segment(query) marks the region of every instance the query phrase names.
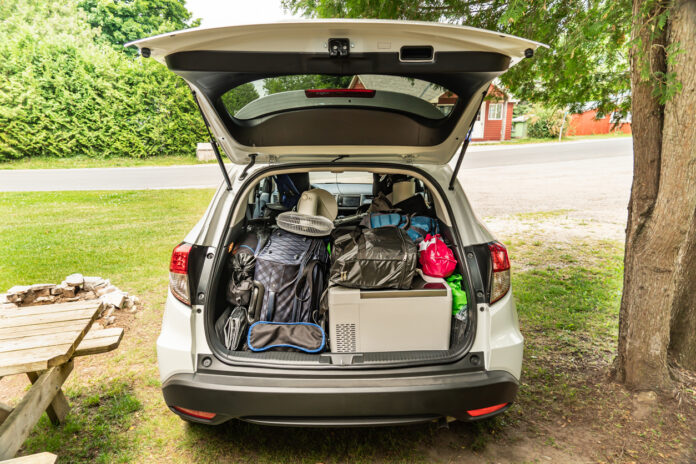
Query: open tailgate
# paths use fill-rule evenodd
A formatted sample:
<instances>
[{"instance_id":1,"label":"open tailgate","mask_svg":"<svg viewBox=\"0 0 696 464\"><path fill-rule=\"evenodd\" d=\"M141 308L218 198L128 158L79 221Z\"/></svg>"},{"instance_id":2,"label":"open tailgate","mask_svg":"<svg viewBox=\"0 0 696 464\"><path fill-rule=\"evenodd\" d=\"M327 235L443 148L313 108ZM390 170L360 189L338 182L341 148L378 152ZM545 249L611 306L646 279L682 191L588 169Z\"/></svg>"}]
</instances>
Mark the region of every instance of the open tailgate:
<instances>
[{"instance_id":1,"label":"open tailgate","mask_svg":"<svg viewBox=\"0 0 696 464\"><path fill-rule=\"evenodd\" d=\"M408 159L418 163L444 164L450 160L465 138L485 93L494 79L520 60L530 56L541 44L509 35L461 26L418 22L371 20L323 20L194 29L166 34L133 42L145 57L150 56L164 63L190 84L218 142L233 162L246 165L251 154L257 154L258 161L294 162L333 159L342 156L354 161L376 161ZM229 95L251 82L259 97L242 108L232 108ZM288 82L302 81L296 76L307 76L307 82L323 82L322 88L287 88ZM286 87L277 92L263 82L279 78ZM448 105L437 104L447 99Z\"/></svg>"}]
</instances>

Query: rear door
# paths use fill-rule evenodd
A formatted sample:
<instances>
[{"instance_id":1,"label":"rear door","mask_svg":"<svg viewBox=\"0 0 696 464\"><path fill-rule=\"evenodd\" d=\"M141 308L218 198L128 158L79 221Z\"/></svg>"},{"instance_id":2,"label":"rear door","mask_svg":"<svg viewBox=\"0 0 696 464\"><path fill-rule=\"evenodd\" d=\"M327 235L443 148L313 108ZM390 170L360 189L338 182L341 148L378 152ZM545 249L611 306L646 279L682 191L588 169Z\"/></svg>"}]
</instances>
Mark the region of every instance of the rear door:
<instances>
[{"instance_id":1,"label":"rear door","mask_svg":"<svg viewBox=\"0 0 696 464\"><path fill-rule=\"evenodd\" d=\"M133 42L145 57L150 56L161 61L187 81L193 90L218 142L233 162L245 165L254 153L258 161L289 162L346 159L353 161L409 160L419 163L445 164L449 161L468 134L483 98L493 80L525 57L531 57L539 43L499 33L459 26L431 23L361 20L322 20L198 29L166 34Z\"/></svg>"}]
</instances>

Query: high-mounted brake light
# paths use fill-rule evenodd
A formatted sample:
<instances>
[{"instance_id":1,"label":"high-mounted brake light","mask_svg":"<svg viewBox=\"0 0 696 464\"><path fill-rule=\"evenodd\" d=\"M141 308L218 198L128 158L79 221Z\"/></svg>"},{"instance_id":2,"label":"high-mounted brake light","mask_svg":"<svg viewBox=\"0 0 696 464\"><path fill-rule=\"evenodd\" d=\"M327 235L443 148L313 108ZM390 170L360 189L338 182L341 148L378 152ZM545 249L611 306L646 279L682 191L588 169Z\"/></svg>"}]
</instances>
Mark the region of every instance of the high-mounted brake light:
<instances>
[{"instance_id":1,"label":"high-mounted brake light","mask_svg":"<svg viewBox=\"0 0 696 464\"><path fill-rule=\"evenodd\" d=\"M490 301L491 304L501 299L510 289L510 264L506 248L500 242L491 242L488 245L491 256L493 276Z\"/></svg>"},{"instance_id":2,"label":"high-mounted brake light","mask_svg":"<svg viewBox=\"0 0 696 464\"><path fill-rule=\"evenodd\" d=\"M177 406L173 406L174 409L183 414L196 418L209 420L213 419L216 415L216 413L212 413L203 411L194 410Z\"/></svg>"},{"instance_id":3,"label":"high-mounted brake light","mask_svg":"<svg viewBox=\"0 0 696 464\"><path fill-rule=\"evenodd\" d=\"M190 304L190 297L188 273L188 261L192 246L187 243L182 243L174 248L171 258L170 265L169 285L172 294L180 301L188 305Z\"/></svg>"},{"instance_id":4,"label":"high-mounted brake light","mask_svg":"<svg viewBox=\"0 0 696 464\"><path fill-rule=\"evenodd\" d=\"M471 417L477 417L489 414L500 410L507 406L510 403L504 403L480 409L466 411Z\"/></svg>"},{"instance_id":5,"label":"high-mounted brake light","mask_svg":"<svg viewBox=\"0 0 696 464\"><path fill-rule=\"evenodd\" d=\"M375 90L367 89L308 89L304 91L307 98L324 98L328 97L349 98L373 98L376 92Z\"/></svg>"}]
</instances>

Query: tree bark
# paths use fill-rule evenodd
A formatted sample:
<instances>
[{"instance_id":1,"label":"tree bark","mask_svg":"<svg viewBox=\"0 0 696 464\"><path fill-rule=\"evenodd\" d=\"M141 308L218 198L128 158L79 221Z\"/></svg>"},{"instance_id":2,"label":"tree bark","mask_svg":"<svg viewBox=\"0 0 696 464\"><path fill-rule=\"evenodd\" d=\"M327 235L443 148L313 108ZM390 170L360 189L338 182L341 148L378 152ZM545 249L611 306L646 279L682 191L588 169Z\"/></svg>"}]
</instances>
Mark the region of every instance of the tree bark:
<instances>
[{"instance_id":1,"label":"tree bark","mask_svg":"<svg viewBox=\"0 0 696 464\"><path fill-rule=\"evenodd\" d=\"M668 71L676 72L683 86L682 93L667 103L665 109L665 127L663 133L663 153L679 154L675 157L686 160L684 168L688 183L684 187L687 200L685 208L690 217L684 227L688 227L677 261L677 276L674 281L675 293L672 309L671 335L669 350L672 357L685 367L696 370L696 189L694 185L696 181L696 1L680 1L673 12L669 43L679 43L684 53L677 55L674 65L668 66Z\"/></svg>"},{"instance_id":2,"label":"tree bark","mask_svg":"<svg viewBox=\"0 0 696 464\"><path fill-rule=\"evenodd\" d=\"M634 176L629 207L629 216L626 233L624 288L620 309L619 346L617 361L617 379L626 383L629 388L663 390L671 385L667 364L668 350L673 353L686 352L676 340L683 340L693 349L693 331L684 337L682 320L693 320L694 279L690 279L696 263L694 252L696 233L696 146L694 136L696 114L694 97L693 42L693 0L676 0L664 33L651 39L651 29L639 13L646 0L634 0L634 14L633 35L641 39L642 51L637 44L632 51L632 124L634 152ZM641 79L642 60L650 60L652 73L676 71L685 89L663 106L653 95L653 83ZM686 50L668 67L665 57L665 47L677 42ZM673 330L676 337L671 339Z\"/></svg>"}]
</instances>

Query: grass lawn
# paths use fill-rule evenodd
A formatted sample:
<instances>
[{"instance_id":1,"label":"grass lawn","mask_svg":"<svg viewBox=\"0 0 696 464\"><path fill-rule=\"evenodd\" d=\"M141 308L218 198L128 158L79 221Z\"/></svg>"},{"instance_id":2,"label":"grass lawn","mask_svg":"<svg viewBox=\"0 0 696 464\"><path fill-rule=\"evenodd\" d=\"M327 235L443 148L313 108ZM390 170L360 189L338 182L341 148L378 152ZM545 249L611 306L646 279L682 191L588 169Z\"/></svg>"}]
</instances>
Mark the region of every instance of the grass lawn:
<instances>
[{"instance_id":1,"label":"grass lawn","mask_svg":"<svg viewBox=\"0 0 696 464\"><path fill-rule=\"evenodd\" d=\"M78 156L67 158L44 157L26 158L10 161L0 161L0 169L55 169L78 168L119 167L160 166L185 165L206 164L216 163L218 161L200 161L193 155L189 156L158 156L147 158L133 158L125 157L103 158L96 158L84 156Z\"/></svg>"},{"instance_id":2,"label":"grass lawn","mask_svg":"<svg viewBox=\"0 0 696 464\"><path fill-rule=\"evenodd\" d=\"M513 280L522 330L527 340L523 378L518 401L505 416L477 424L454 423L445 431L432 424L407 427L355 429L297 429L262 427L236 421L214 428L184 423L167 409L161 397L155 349L166 292L168 259L172 249L201 216L212 194L211 190L164 190L128 192L0 193L0 292L15 284L59 281L73 271L110 278L114 284L141 297L146 308L134 315L119 315L116 325L127 328L121 347L112 353L78 359L65 388L72 409L64 426L52 427L45 414L31 435L22 453L50 451L59 455L62 462L324 462L544 462L602 461L607 462L689 462L696 416L692 395L678 404L671 398L662 399L653 415L642 421L632 417L632 396L607 378L615 348L622 269L622 246L610 241L549 242L534 234L500 237L509 248L514 267ZM27 382L18 376L0 380L0 400L14 402ZM2 399L6 387L18 392L14 397Z\"/></svg>"},{"instance_id":3,"label":"grass lawn","mask_svg":"<svg viewBox=\"0 0 696 464\"><path fill-rule=\"evenodd\" d=\"M558 137L553 138L534 138L512 139L508 141L500 142L478 142L473 145L512 145L523 144L546 143L551 143L558 142ZM580 136L564 136L562 139L563 142L587 140L609 139L620 138L627 138L633 136L630 134L619 133L615 134L603 134Z\"/></svg>"}]
</instances>

